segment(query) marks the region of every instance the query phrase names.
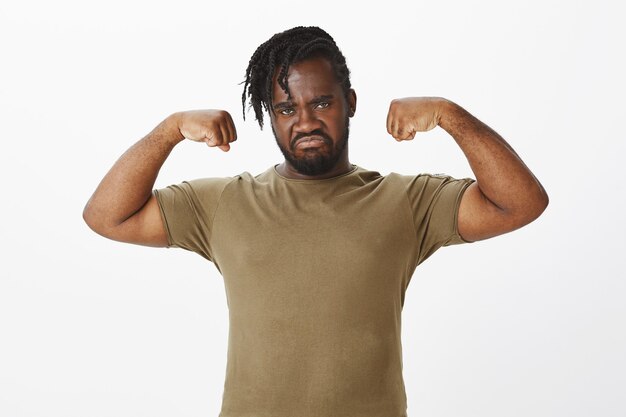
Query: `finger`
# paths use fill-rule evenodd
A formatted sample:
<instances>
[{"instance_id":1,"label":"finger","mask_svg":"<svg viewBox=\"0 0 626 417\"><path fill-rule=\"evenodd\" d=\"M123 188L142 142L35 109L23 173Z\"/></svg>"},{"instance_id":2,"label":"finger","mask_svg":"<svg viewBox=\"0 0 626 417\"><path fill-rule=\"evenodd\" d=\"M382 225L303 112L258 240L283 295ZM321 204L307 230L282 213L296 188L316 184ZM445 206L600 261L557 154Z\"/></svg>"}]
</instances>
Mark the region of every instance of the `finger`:
<instances>
[{"instance_id":1,"label":"finger","mask_svg":"<svg viewBox=\"0 0 626 417\"><path fill-rule=\"evenodd\" d=\"M224 142L224 138L222 132L221 127L217 127L212 129L212 139L216 147L217 146L222 145Z\"/></svg>"},{"instance_id":2,"label":"finger","mask_svg":"<svg viewBox=\"0 0 626 417\"><path fill-rule=\"evenodd\" d=\"M222 143L221 141L220 145L224 145L229 143L231 139L231 136L226 121L223 121L220 125L220 130L222 138Z\"/></svg>"},{"instance_id":3,"label":"finger","mask_svg":"<svg viewBox=\"0 0 626 417\"><path fill-rule=\"evenodd\" d=\"M413 127L405 127L401 133L400 131L399 137L403 140L411 140L415 137L416 131Z\"/></svg>"},{"instance_id":4,"label":"finger","mask_svg":"<svg viewBox=\"0 0 626 417\"><path fill-rule=\"evenodd\" d=\"M237 140L237 134L235 125L230 113L227 113L228 117L228 123L227 123L230 136L229 135L230 141L231 142L233 142Z\"/></svg>"},{"instance_id":5,"label":"finger","mask_svg":"<svg viewBox=\"0 0 626 417\"><path fill-rule=\"evenodd\" d=\"M403 140L405 135L404 130L404 126L400 125L399 124L396 128L395 134L394 137L395 137L397 141L399 141Z\"/></svg>"},{"instance_id":6,"label":"finger","mask_svg":"<svg viewBox=\"0 0 626 417\"><path fill-rule=\"evenodd\" d=\"M401 133L402 129L401 124L396 121L393 121L391 125L391 135L397 140L401 140Z\"/></svg>"},{"instance_id":7,"label":"finger","mask_svg":"<svg viewBox=\"0 0 626 417\"><path fill-rule=\"evenodd\" d=\"M393 122L390 128L392 137L398 142L404 140L405 136L405 131L403 127L400 123L394 122Z\"/></svg>"},{"instance_id":8,"label":"finger","mask_svg":"<svg viewBox=\"0 0 626 417\"><path fill-rule=\"evenodd\" d=\"M412 139L412 135L413 133L411 129L406 127L407 126L403 126L399 128L397 132L397 136L399 140L405 140Z\"/></svg>"},{"instance_id":9,"label":"finger","mask_svg":"<svg viewBox=\"0 0 626 417\"><path fill-rule=\"evenodd\" d=\"M227 144L221 145L219 147L222 151L227 152L230 150L230 146L227 142Z\"/></svg>"}]
</instances>

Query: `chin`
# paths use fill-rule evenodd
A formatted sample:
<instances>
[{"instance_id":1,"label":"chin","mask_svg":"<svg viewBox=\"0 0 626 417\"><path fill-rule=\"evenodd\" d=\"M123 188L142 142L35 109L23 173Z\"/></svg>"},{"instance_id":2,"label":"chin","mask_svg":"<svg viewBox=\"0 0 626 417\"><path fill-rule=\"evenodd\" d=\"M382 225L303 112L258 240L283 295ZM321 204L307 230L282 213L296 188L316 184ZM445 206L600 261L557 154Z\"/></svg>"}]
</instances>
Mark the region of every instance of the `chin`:
<instances>
[{"instance_id":1,"label":"chin","mask_svg":"<svg viewBox=\"0 0 626 417\"><path fill-rule=\"evenodd\" d=\"M337 158L331 158L325 157L316 156L318 157L306 158L300 158L290 161L291 166L300 173L306 175L317 175L324 174L330 171L335 167L337 163Z\"/></svg>"}]
</instances>

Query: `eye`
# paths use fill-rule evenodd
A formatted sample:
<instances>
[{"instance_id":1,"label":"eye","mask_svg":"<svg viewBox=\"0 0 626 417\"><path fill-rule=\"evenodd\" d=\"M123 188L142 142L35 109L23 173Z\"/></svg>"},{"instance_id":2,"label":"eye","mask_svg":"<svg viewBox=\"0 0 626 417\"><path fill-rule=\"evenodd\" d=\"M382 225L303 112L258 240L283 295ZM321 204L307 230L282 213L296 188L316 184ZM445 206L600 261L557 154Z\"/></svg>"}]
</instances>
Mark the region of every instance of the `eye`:
<instances>
[{"instance_id":1,"label":"eye","mask_svg":"<svg viewBox=\"0 0 626 417\"><path fill-rule=\"evenodd\" d=\"M321 102L317 104L317 107L320 108L326 108L331 104L327 102Z\"/></svg>"},{"instance_id":2,"label":"eye","mask_svg":"<svg viewBox=\"0 0 626 417\"><path fill-rule=\"evenodd\" d=\"M293 114L294 110L291 108L283 108L285 109L281 109L279 112L284 115L288 115L286 116Z\"/></svg>"}]
</instances>

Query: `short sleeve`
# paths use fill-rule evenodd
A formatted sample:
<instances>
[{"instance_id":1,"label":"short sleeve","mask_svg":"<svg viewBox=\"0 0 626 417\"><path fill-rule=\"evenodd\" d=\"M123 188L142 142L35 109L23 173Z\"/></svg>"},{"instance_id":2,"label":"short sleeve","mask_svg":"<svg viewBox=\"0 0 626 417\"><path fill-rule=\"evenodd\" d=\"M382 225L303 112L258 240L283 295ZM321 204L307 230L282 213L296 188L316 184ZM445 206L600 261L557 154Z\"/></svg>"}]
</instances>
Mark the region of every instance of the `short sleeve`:
<instances>
[{"instance_id":1,"label":"short sleeve","mask_svg":"<svg viewBox=\"0 0 626 417\"><path fill-rule=\"evenodd\" d=\"M462 196L469 185L476 181L470 178L456 179L446 175L421 174L413 177L408 177L407 193L414 222L417 241L419 246L418 265L429 257L440 247L465 243L473 243L463 239L458 232L458 210Z\"/></svg>"},{"instance_id":2,"label":"short sleeve","mask_svg":"<svg viewBox=\"0 0 626 417\"><path fill-rule=\"evenodd\" d=\"M162 219L166 230L168 242L168 248L173 247L180 248L195 252L208 260L213 261L210 239L213 226L212 222L217 211L222 193L232 178L227 177L223 178L205 178L192 180L153 190L160 210Z\"/></svg>"}]
</instances>

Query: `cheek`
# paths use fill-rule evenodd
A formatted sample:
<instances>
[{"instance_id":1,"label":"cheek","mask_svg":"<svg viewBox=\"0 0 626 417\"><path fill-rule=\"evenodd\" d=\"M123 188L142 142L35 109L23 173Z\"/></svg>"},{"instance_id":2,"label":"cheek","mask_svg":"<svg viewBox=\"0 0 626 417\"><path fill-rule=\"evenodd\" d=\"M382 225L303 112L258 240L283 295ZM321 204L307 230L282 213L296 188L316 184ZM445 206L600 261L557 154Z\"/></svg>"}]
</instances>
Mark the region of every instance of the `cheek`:
<instances>
[{"instance_id":1,"label":"cheek","mask_svg":"<svg viewBox=\"0 0 626 417\"><path fill-rule=\"evenodd\" d=\"M344 131L346 124L346 120L347 118L344 112L338 112L332 119L327 122L327 126L336 134L340 134Z\"/></svg>"},{"instance_id":2,"label":"cheek","mask_svg":"<svg viewBox=\"0 0 626 417\"><path fill-rule=\"evenodd\" d=\"M289 125L286 123L279 123L278 126L277 130L281 136L281 137L285 137L289 134L290 130Z\"/></svg>"},{"instance_id":3,"label":"cheek","mask_svg":"<svg viewBox=\"0 0 626 417\"><path fill-rule=\"evenodd\" d=\"M285 123L284 120L280 119L277 117L272 117L272 123L274 127L275 130L280 131L284 130Z\"/></svg>"},{"instance_id":4,"label":"cheek","mask_svg":"<svg viewBox=\"0 0 626 417\"><path fill-rule=\"evenodd\" d=\"M282 122L277 123L275 122L273 126L274 126L274 131L278 138L281 142L287 142L290 140L291 134L290 126L288 123Z\"/></svg>"},{"instance_id":5,"label":"cheek","mask_svg":"<svg viewBox=\"0 0 626 417\"><path fill-rule=\"evenodd\" d=\"M280 133L284 131L284 123L280 122L278 122L276 118L271 118L273 130L277 133Z\"/></svg>"}]
</instances>

